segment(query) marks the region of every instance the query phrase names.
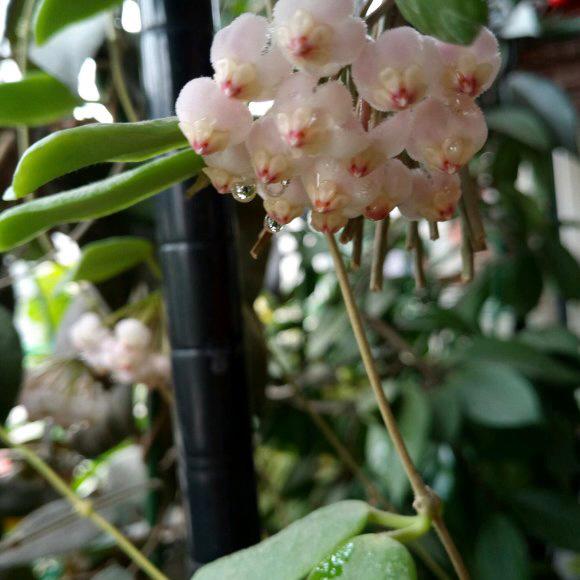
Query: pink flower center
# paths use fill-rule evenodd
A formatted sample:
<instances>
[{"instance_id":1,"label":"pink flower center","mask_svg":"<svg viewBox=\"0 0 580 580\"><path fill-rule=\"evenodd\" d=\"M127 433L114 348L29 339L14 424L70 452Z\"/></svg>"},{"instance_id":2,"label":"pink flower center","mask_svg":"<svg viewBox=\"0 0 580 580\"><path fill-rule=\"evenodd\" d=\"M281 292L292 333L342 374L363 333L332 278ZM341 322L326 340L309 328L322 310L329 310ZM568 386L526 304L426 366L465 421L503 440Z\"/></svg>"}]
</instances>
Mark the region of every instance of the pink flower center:
<instances>
[{"instance_id":1,"label":"pink flower center","mask_svg":"<svg viewBox=\"0 0 580 580\"><path fill-rule=\"evenodd\" d=\"M479 89L478 82L474 75L465 75L461 73L458 73L457 78L457 87L460 92L469 96L476 96Z\"/></svg>"},{"instance_id":2,"label":"pink flower center","mask_svg":"<svg viewBox=\"0 0 580 580\"><path fill-rule=\"evenodd\" d=\"M194 151L200 155L206 155L210 153L210 148L209 141L207 140L200 141L194 140L192 144L192 149L193 147Z\"/></svg>"},{"instance_id":3,"label":"pink flower center","mask_svg":"<svg viewBox=\"0 0 580 580\"><path fill-rule=\"evenodd\" d=\"M301 35L296 37L292 37L289 42L288 48L292 55L296 57L306 57L315 47L310 42L306 35Z\"/></svg>"},{"instance_id":4,"label":"pink flower center","mask_svg":"<svg viewBox=\"0 0 580 580\"><path fill-rule=\"evenodd\" d=\"M389 214L389 208L381 205L370 205L365 208L364 214L368 219L376 221L380 221L385 219Z\"/></svg>"},{"instance_id":5,"label":"pink flower center","mask_svg":"<svg viewBox=\"0 0 580 580\"><path fill-rule=\"evenodd\" d=\"M286 140L288 144L292 147L301 147L304 145L305 137L305 130L290 130L286 135Z\"/></svg>"},{"instance_id":6,"label":"pink flower center","mask_svg":"<svg viewBox=\"0 0 580 580\"><path fill-rule=\"evenodd\" d=\"M391 100L394 107L400 110L404 109L414 102L416 96L405 87L401 87L396 91L390 93Z\"/></svg>"},{"instance_id":7,"label":"pink flower center","mask_svg":"<svg viewBox=\"0 0 580 580\"><path fill-rule=\"evenodd\" d=\"M361 178L367 175L369 171L368 165L364 164L365 165L358 165L356 162L352 161L349 167L349 171L353 176Z\"/></svg>"},{"instance_id":8,"label":"pink flower center","mask_svg":"<svg viewBox=\"0 0 580 580\"><path fill-rule=\"evenodd\" d=\"M442 220L446 220L450 219L453 215L455 211L455 207L454 204L450 204L438 210L439 218Z\"/></svg>"},{"instance_id":9,"label":"pink flower center","mask_svg":"<svg viewBox=\"0 0 580 580\"><path fill-rule=\"evenodd\" d=\"M450 175L454 174L460 169L461 165L452 162L448 160L444 160L441 169L446 173Z\"/></svg>"},{"instance_id":10,"label":"pink flower center","mask_svg":"<svg viewBox=\"0 0 580 580\"><path fill-rule=\"evenodd\" d=\"M231 80L227 80L220 83L220 88L225 95L231 98L237 97L242 91L242 87L236 86Z\"/></svg>"}]
</instances>

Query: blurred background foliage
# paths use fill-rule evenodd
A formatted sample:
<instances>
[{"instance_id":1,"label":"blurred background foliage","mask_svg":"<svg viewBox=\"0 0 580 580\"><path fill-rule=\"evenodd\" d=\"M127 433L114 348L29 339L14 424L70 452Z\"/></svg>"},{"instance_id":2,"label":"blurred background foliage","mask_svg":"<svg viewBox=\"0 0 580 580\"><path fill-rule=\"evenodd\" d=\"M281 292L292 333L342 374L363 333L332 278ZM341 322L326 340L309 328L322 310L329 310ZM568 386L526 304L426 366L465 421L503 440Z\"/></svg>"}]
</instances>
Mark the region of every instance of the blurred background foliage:
<instances>
[{"instance_id":1,"label":"blurred background foliage","mask_svg":"<svg viewBox=\"0 0 580 580\"><path fill-rule=\"evenodd\" d=\"M460 219L441 226L441 239L427 244L427 290L416 291L402 220L392 220L383 292L368 291L373 232L367 224L361 269L351 274L386 391L395 408L402 433L426 481L444 500L449 527L477 580L580 579L580 527L578 446L580 393L580 268L576 259L580 217L577 179L580 40L580 13L573 0L491 0L490 25L501 39L504 64L501 78L482 101L491 131L488 145L470 165L470 185L478 191L489 249L475 255L473 282L462 283ZM87 379L79 361L67 361L67 331L82 312L96 306L103 312L138 312L158 285L149 259L134 257L122 271L105 272L90 263L90 242L114 236L154 237L151 205L147 203L83 227L66 228L3 257L0 285L0 414L16 440L29 443L82 495L95 498L96 508L125 530L173 578L183 577L184 535L168 401L141 385L100 384ZM379 506L410 510L411 495L407 480L382 425L348 323L325 240L299 220L278 235L268 257L253 263L248 255L263 215L257 204L238 206L245 291L246 338L256 421L256 453L261 511L266 532L275 532L321 505L346 498L365 498ZM0 56L0 123L1 186L8 187L23 138L35 141L58 128L96 121L126 121L113 78L115 57L122 55L127 86L141 112L137 59L140 8L134 0L106 3L112 13L99 12L70 26L63 13L48 24L61 30L43 45L31 44L23 67L19 51L30 36L25 24L31 0L2 2L5 20ZM0 545L0 578L132 578L137 574L115 547L71 511L11 450L0 450L0 512L4 537ZM24 68L33 73L30 102L48 103L24 138L17 111L2 108L7 82L18 83ZM421 540L420 578L449 577L448 563L431 535ZM72 174L40 189L40 196L105 177L112 168L101 165ZM261 1L222 0L220 14L222 26L243 12L266 10Z\"/></svg>"}]
</instances>

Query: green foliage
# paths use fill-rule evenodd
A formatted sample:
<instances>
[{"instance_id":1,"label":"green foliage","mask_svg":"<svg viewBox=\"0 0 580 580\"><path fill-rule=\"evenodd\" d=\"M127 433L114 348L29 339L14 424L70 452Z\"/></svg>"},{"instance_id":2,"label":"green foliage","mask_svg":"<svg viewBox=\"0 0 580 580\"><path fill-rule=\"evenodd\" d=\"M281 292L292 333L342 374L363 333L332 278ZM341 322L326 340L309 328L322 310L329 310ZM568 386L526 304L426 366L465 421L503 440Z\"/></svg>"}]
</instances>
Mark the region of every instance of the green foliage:
<instances>
[{"instance_id":1,"label":"green foliage","mask_svg":"<svg viewBox=\"0 0 580 580\"><path fill-rule=\"evenodd\" d=\"M36 143L27 150L19 162L14 175L12 187L15 198L20 198L33 192L43 185L56 178L85 167L100 163L114 161L142 161L174 149L183 147L187 145L174 117L158 120L135 123L95 124L81 126L53 133Z\"/></svg>"},{"instance_id":2,"label":"green foliage","mask_svg":"<svg viewBox=\"0 0 580 580\"><path fill-rule=\"evenodd\" d=\"M549 80L528 72L512 72L501 83L502 98L508 103L527 107L542 119L553 136L555 146L563 146L573 153L578 153L577 139L578 121L576 110L572 101L558 86Z\"/></svg>"},{"instance_id":3,"label":"green foliage","mask_svg":"<svg viewBox=\"0 0 580 580\"><path fill-rule=\"evenodd\" d=\"M552 139L548 129L545 125L541 118L537 116L534 112L522 107L505 105L486 111L486 118L489 129L499 132L515 139L524 144L541 151L549 151L552 147Z\"/></svg>"},{"instance_id":4,"label":"green foliage","mask_svg":"<svg viewBox=\"0 0 580 580\"><path fill-rule=\"evenodd\" d=\"M578 532L580 520L580 505L575 497L556 493L548 490L533 489L520 491L511 498L514 510L529 532L555 546L580 552L580 536Z\"/></svg>"},{"instance_id":5,"label":"green foliage","mask_svg":"<svg viewBox=\"0 0 580 580\"><path fill-rule=\"evenodd\" d=\"M565 247L561 244L559 240L552 238L548 238L544 242L539 255L543 262L547 272L556 284L563 297L569 299L580 300L580 266L576 260Z\"/></svg>"},{"instance_id":6,"label":"green foliage","mask_svg":"<svg viewBox=\"0 0 580 580\"><path fill-rule=\"evenodd\" d=\"M339 577L343 580L416 580L416 569L412 558L407 549L400 543L383 533L384 534L366 534L353 538L319 563L309 576L307 580L324 580L331 578Z\"/></svg>"},{"instance_id":7,"label":"green foliage","mask_svg":"<svg viewBox=\"0 0 580 580\"><path fill-rule=\"evenodd\" d=\"M191 151L184 151L143 165L127 172L72 190L40 199L8 209L0 215L0 251L4 251L25 243L40 233L57 225L101 217L120 211L152 196L175 184L195 175L200 171L202 164L201 158Z\"/></svg>"},{"instance_id":8,"label":"green foliage","mask_svg":"<svg viewBox=\"0 0 580 580\"><path fill-rule=\"evenodd\" d=\"M488 12L487 3L483 0L396 0L397 5L405 19L423 33L434 36L446 42L461 44L470 44L477 35L481 25L487 24Z\"/></svg>"},{"instance_id":9,"label":"green foliage","mask_svg":"<svg viewBox=\"0 0 580 580\"><path fill-rule=\"evenodd\" d=\"M18 395L22 378L22 370L23 354L19 336L13 324L11 314L4 308L0 305L0 417L0 421L3 422L14 405Z\"/></svg>"},{"instance_id":10,"label":"green foliage","mask_svg":"<svg viewBox=\"0 0 580 580\"><path fill-rule=\"evenodd\" d=\"M531 384L509 366L495 363L491 364L472 359L454 372L449 379L449 385L454 386L460 394L466 414L475 421L491 427L514 427L536 423L540 418L541 414L539 401Z\"/></svg>"},{"instance_id":11,"label":"green foliage","mask_svg":"<svg viewBox=\"0 0 580 580\"><path fill-rule=\"evenodd\" d=\"M23 79L16 82L0 83L0 126L7 127L15 127L20 125L33 126L45 125L71 114L72 110L81 103L80 99L71 93L68 87L48 74L41 72L35 72L28 75Z\"/></svg>"},{"instance_id":12,"label":"green foliage","mask_svg":"<svg viewBox=\"0 0 580 580\"><path fill-rule=\"evenodd\" d=\"M74 23L85 19L96 14L113 8L121 3L121 0L83 0L79 2L72 2L65 0L41 0L35 13L34 30L36 43L40 45L44 44L49 38L67 26Z\"/></svg>"},{"instance_id":13,"label":"green foliage","mask_svg":"<svg viewBox=\"0 0 580 580\"><path fill-rule=\"evenodd\" d=\"M152 259L154 247L151 242L143 238L126 236L105 239L90 243L83 247L82 255L79 262L71 273L70 279L76 281L84 280L95 283L101 282L109 279L138 265L143 262Z\"/></svg>"},{"instance_id":14,"label":"green foliage","mask_svg":"<svg viewBox=\"0 0 580 580\"><path fill-rule=\"evenodd\" d=\"M196 580L272 580L301 580L325 557L348 539L358 534L365 527L369 514L370 508L366 503L358 501L345 501L321 508L257 545L220 559L203 567L192 577Z\"/></svg>"},{"instance_id":15,"label":"green foliage","mask_svg":"<svg viewBox=\"0 0 580 580\"><path fill-rule=\"evenodd\" d=\"M477 580L528 580L530 576L529 556L526 542L523 535L510 519L500 514L494 514L486 521L477 538L476 549L476 560L475 564Z\"/></svg>"}]
</instances>

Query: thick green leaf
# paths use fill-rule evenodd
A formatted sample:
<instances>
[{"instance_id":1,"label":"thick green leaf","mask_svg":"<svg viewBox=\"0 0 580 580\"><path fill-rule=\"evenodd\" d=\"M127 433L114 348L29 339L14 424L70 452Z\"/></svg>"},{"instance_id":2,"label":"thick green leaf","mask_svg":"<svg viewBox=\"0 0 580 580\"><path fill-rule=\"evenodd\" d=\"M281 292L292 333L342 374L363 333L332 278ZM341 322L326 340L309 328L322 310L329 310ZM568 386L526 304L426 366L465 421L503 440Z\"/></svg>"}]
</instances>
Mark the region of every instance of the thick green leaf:
<instances>
[{"instance_id":1,"label":"thick green leaf","mask_svg":"<svg viewBox=\"0 0 580 580\"><path fill-rule=\"evenodd\" d=\"M495 514L485 523L477 538L476 549L476 580L526 580L530 578L530 570L528 550L525 538L510 519L500 514Z\"/></svg>"},{"instance_id":2,"label":"thick green leaf","mask_svg":"<svg viewBox=\"0 0 580 580\"><path fill-rule=\"evenodd\" d=\"M563 297L567 299L580 300L580 265L571 253L561 244L559 240L552 238L545 239L545 241L538 255L539 259L543 261L544 266L557 285Z\"/></svg>"},{"instance_id":3,"label":"thick green leaf","mask_svg":"<svg viewBox=\"0 0 580 580\"><path fill-rule=\"evenodd\" d=\"M22 368L23 354L18 333L14 327L11 314L4 308L0 305L0 416L0 422L4 422L6 418L16 401L19 391L22 378Z\"/></svg>"},{"instance_id":4,"label":"thick green leaf","mask_svg":"<svg viewBox=\"0 0 580 580\"><path fill-rule=\"evenodd\" d=\"M309 575L307 580L326 580L330 578L338 578L345 580L416 580L417 576L415 566L412 557L404 545L385 534L366 534L353 538L319 563Z\"/></svg>"},{"instance_id":5,"label":"thick green leaf","mask_svg":"<svg viewBox=\"0 0 580 580\"><path fill-rule=\"evenodd\" d=\"M196 580L281 580L301 580L326 556L350 538L358 534L365 526L369 515L370 507L364 502L352 500L337 503L321 508L257 545L220 559L203 567L192 577Z\"/></svg>"},{"instance_id":6,"label":"thick green leaf","mask_svg":"<svg viewBox=\"0 0 580 580\"><path fill-rule=\"evenodd\" d=\"M0 214L0 251L5 251L29 241L43 231L60 224L71 223L105 216L120 211L154 195L174 184L196 175L202 167L202 159L193 152L188 150L148 163L130 171L79 188L29 202L9 209Z\"/></svg>"},{"instance_id":7,"label":"thick green leaf","mask_svg":"<svg viewBox=\"0 0 580 580\"><path fill-rule=\"evenodd\" d=\"M513 72L504 79L501 84L502 98L511 104L528 107L542 120L553 136L556 144L566 148L574 153L578 153L577 139L578 123L578 118L574 104L566 93L552 81L529 72Z\"/></svg>"},{"instance_id":8,"label":"thick green leaf","mask_svg":"<svg viewBox=\"0 0 580 580\"><path fill-rule=\"evenodd\" d=\"M531 379L543 381L550 384L577 385L579 379L576 371L568 366L531 346L515 340L504 340L488 337L476 337L471 344L461 355L461 359L465 361L475 360L487 362L491 364L500 363L513 367Z\"/></svg>"},{"instance_id":9,"label":"thick green leaf","mask_svg":"<svg viewBox=\"0 0 580 580\"><path fill-rule=\"evenodd\" d=\"M457 388L462 399L465 412L472 420L491 427L517 427L536 423L540 418L540 404L537 396L531 384L522 376L507 365L472 361L455 370L449 378L449 385Z\"/></svg>"},{"instance_id":10,"label":"thick green leaf","mask_svg":"<svg viewBox=\"0 0 580 580\"><path fill-rule=\"evenodd\" d=\"M568 356L576 358L580 358L580 339L570 331L563 327L528 329L518 334L518 339L524 343L540 351Z\"/></svg>"},{"instance_id":11,"label":"thick green leaf","mask_svg":"<svg viewBox=\"0 0 580 580\"><path fill-rule=\"evenodd\" d=\"M383 425L378 423L370 426L367 436L366 447L367 464L383 482L384 481L389 491L389 496L396 505L400 505L409 489L409 482L401 462ZM410 454L415 463L419 463L422 458L428 439L431 422L431 408L424 392L416 385L412 383L406 383L403 388L403 398L401 410L397 418L398 424Z\"/></svg>"},{"instance_id":12,"label":"thick green leaf","mask_svg":"<svg viewBox=\"0 0 580 580\"><path fill-rule=\"evenodd\" d=\"M515 106L502 106L490 110L486 112L486 118L488 127L492 130L510 137L535 149L543 151L549 151L553 146L553 141L549 131L542 119L532 111L523 107Z\"/></svg>"},{"instance_id":13,"label":"thick green leaf","mask_svg":"<svg viewBox=\"0 0 580 580\"><path fill-rule=\"evenodd\" d=\"M128 237L115 237L90 243L83 247L81 259L72 272L70 279L76 281L83 280L97 283L111 278L151 258L153 251L153 245L148 239L126 236Z\"/></svg>"},{"instance_id":14,"label":"thick green leaf","mask_svg":"<svg viewBox=\"0 0 580 580\"><path fill-rule=\"evenodd\" d=\"M510 496L510 504L527 530L532 534L558 547L580 552L580 506L577 499L571 495L567 496L547 490L533 490L529 489Z\"/></svg>"},{"instance_id":15,"label":"thick green leaf","mask_svg":"<svg viewBox=\"0 0 580 580\"><path fill-rule=\"evenodd\" d=\"M41 0L35 14L34 26L35 40L38 45L42 45L54 34L65 27L73 23L85 19L98 13L112 8L121 3L122 0L84 0L76 2L72 2L69 0Z\"/></svg>"},{"instance_id":16,"label":"thick green leaf","mask_svg":"<svg viewBox=\"0 0 580 580\"><path fill-rule=\"evenodd\" d=\"M488 9L486 0L396 0L396 4L406 20L422 32L436 37L446 42L461 44L469 44L474 40L478 33L481 25L486 25L488 16Z\"/></svg>"},{"instance_id":17,"label":"thick green leaf","mask_svg":"<svg viewBox=\"0 0 580 580\"><path fill-rule=\"evenodd\" d=\"M94 124L68 129L54 133L39 141L29 148L19 162L14 175L12 187L16 198L26 196L53 179L90 165L111 161L141 161L177 148L184 147L187 143L177 124L176 117L136 123Z\"/></svg>"},{"instance_id":18,"label":"thick green leaf","mask_svg":"<svg viewBox=\"0 0 580 580\"><path fill-rule=\"evenodd\" d=\"M30 74L20 81L5 83L0 83L0 127L13 127L21 125L36 126L47 124L55 121L70 114L74 108L81 103L80 99L76 96L61 82L45 73L38 72Z\"/></svg>"}]
</instances>

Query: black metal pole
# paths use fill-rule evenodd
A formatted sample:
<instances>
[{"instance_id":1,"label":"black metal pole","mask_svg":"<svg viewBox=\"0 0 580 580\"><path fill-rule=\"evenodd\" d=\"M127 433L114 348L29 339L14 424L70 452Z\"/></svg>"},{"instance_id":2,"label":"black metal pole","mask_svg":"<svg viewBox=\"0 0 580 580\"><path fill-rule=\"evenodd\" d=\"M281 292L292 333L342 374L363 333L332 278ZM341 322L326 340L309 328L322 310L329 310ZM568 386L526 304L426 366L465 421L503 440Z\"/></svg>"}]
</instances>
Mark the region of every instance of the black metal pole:
<instances>
[{"instance_id":1,"label":"black metal pole","mask_svg":"<svg viewBox=\"0 0 580 580\"><path fill-rule=\"evenodd\" d=\"M180 456L180 476L188 518L191 560L194 567L259 541L259 528L251 438L251 423L242 342L241 304L236 247L236 232L231 199L207 189L188 201L184 194L186 185L174 187L160 196L156 209L157 226L169 319L176 406L176 427ZM209 51L213 33L211 0L141 0L142 25L141 52L143 86L152 118L174 115L174 102L181 87L192 78L211 75Z\"/></svg>"}]
</instances>

